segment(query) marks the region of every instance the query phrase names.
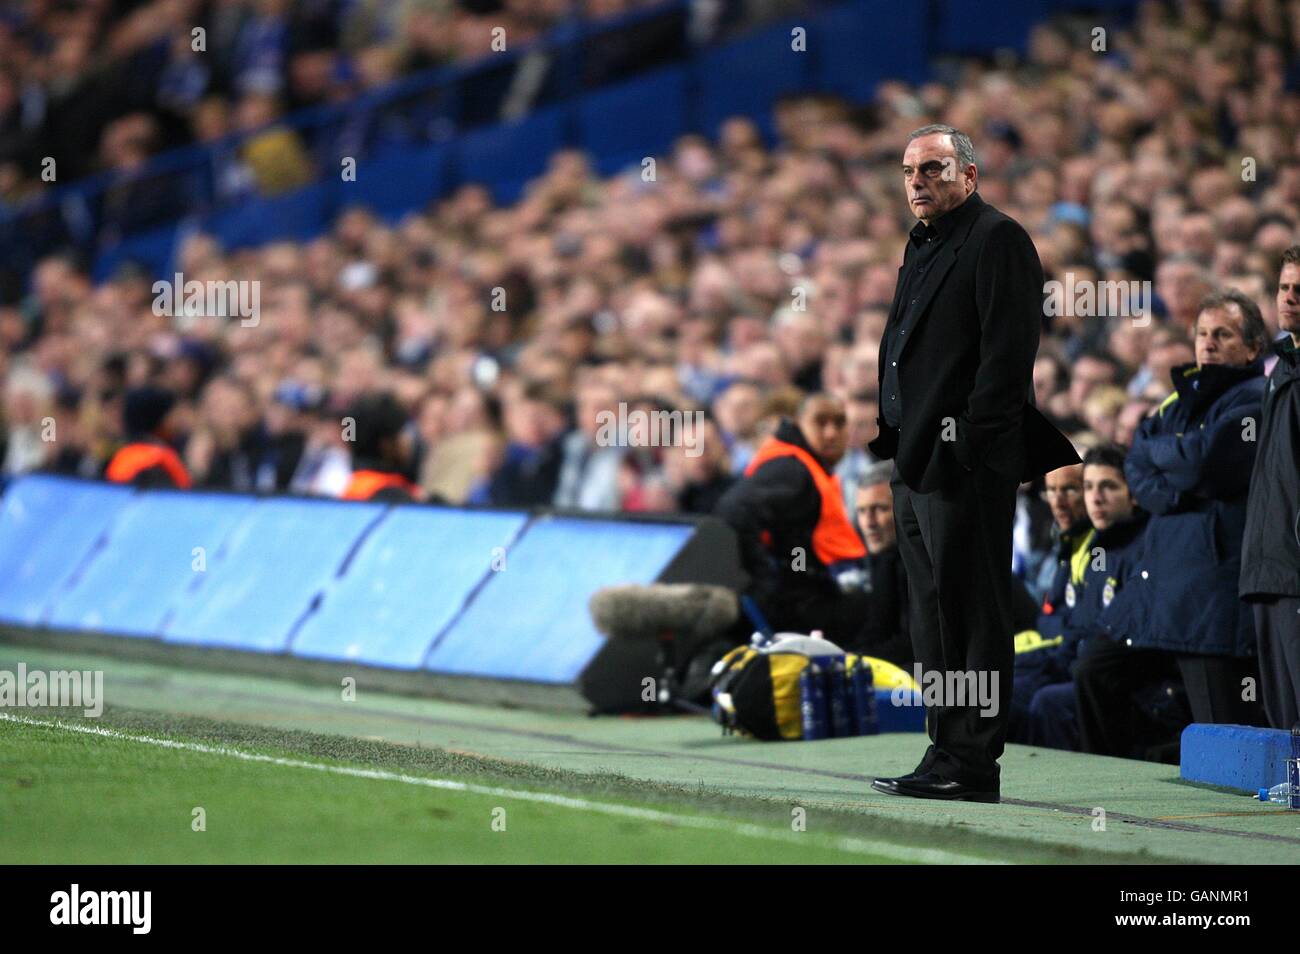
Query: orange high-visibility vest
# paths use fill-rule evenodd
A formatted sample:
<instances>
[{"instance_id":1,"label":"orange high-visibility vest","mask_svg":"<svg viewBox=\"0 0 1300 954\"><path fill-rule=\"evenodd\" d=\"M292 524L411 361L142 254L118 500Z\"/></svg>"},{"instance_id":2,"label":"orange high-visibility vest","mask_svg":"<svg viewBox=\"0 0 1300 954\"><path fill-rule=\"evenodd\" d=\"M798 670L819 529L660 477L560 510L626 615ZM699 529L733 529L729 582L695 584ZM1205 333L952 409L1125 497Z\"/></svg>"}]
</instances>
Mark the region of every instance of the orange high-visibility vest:
<instances>
[{"instance_id":1,"label":"orange high-visibility vest","mask_svg":"<svg viewBox=\"0 0 1300 954\"><path fill-rule=\"evenodd\" d=\"M162 467L169 475L176 487L186 489L191 487L192 481L178 454L171 447L150 443L137 442L126 444L115 453L106 470L106 477L110 482L131 483L141 473L155 467Z\"/></svg>"},{"instance_id":2,"label":"orange high-visibility vest","mask_svg":"<svg viewBox=\"0 0 1300 954\"><path fill-rule=\"evenodd\" d=\"M391 487L397 487L403 490L413 499L418 497L419 489L400 475L372 470L361 470L353 473L349 482L341 498L347 500L368 500L381 491Z\"/></svg>"},{"instance_id":3,"label":"orange high-visibility vest","mask_svg":"<svg viewBox=\"0 0 1300 954\"><path fill-rule=\"evenodd\" d=\"M849 518L842 497L842 490L837 476L827 473L820 463L809 452L794 444L770 437L762 443L745 469L745 476L749 476L767 461L780 457L793 456L802 462L812 476L821 498L820 516L811 537L815 555L826 566L841 560L863 558L867 553ZM770 534L765 530L762 536L765 543L770 543Z\"/></svg>"}]
</instances>

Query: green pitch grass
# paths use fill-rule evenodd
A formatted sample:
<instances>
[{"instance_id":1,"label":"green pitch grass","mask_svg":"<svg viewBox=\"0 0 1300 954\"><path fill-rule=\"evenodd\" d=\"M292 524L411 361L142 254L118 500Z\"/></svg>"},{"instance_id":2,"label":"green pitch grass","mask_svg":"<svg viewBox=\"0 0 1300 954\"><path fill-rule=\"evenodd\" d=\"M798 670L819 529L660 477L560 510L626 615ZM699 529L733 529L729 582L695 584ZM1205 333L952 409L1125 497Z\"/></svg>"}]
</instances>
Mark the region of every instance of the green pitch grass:
<instances>
[{"instance_id":1,"label":"green pitch grass","mask_svg":"<svg viewBox=\"0 0 1300 954\"><path fill-rule=\"evenodd\" d=\"M746 825L722 817L623 798L562 797L554 784L543 788L492 775L484 766L440 752L398 753L374 743L340 747L323 738L288 734L254 735L204 720L162 721L124 712L96 723L122 736L85 734L54 725L0 721L0 863L459 863L563 862L584 863L763 863L777 847L785 859L798 863L890 862L851 840L810 833L801 838L771 822ZM425 787L430 780L467 786L462 790ZM197 740L222 737L221 751ZM351 758L327 758L321 751L333 749ZM162 740L197 748L161 747ZM236 749L230 735L242 736Z\"/></svg>"},{"instance_id":2,"label":"green pitch grass","mask_svg":"<svg viewBox=\"0 0 1300 954\"><path fill-rule=\"evenodd\" d=\"M343 701L338 687L192 670L28 646L0 645L0 668L102 669L108 707L98 720L50 710L0 710L0 862L487 862L724 863L1179 862L1292 863L1300 846L1300 816L1235 795L1180 783L1176 768L1012 746L1003 760L1003 803L997 806L895 799L869 790L870 777L909 771L925 746L916 734L772 745L721 736L705 718L603 718L476 706L386 694L358 685L356 701ZM192 831L195 807L204 809L206 831ZM13 719L57 719L59 726Z\"/></svg>"}]
</instances>

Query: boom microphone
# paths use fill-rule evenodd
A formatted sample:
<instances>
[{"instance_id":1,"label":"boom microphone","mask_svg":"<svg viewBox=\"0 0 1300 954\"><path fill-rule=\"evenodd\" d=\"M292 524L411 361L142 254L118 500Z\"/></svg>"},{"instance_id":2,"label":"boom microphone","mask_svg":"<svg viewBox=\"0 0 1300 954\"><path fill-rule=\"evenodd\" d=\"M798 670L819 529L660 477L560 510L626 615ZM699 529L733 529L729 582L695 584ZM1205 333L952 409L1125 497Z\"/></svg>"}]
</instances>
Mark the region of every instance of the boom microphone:
<instances>
[{"instance_id":1,"label":"boom microphone","mask_svg":"<svg viewBox=\"0 0 1300 954\"><path fill-rule=\"evenodd\" d=\"M589 607L596 628L607 637L619 639L657 639L669 632L683 638L705 638L731 627L739 617L737 597L734 592L722 586L697 584L631 584L601 588L590 598Z\"/></svg>"}]
</instances>

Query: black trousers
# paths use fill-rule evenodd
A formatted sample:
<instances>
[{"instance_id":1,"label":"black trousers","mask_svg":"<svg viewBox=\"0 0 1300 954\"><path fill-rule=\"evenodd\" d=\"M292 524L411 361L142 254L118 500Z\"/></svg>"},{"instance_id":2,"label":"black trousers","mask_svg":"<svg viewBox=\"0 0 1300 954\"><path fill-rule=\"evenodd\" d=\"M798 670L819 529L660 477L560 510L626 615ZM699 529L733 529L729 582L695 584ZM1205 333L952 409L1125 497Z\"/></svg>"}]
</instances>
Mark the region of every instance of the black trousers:
<instances>
[{"instance_id":1,"label":"black trousers","mask_svg":"<svg viewBox=\"0 0 1300 954\"><path fill-rule=\"evenodd\" d=\"M1164 651L1130 647L1125 643L1102 636L1089 638L1081 645L1074 679L1080 750L1088 753L1129 758L1138 754L1139 710L1133 698L1140 688L1162 680L1177 678L1179 670L1173 655Z\"/></svg>"},{"instance_id":2,"label":"black trousers","mask_svg":"<svg viewBox=\"0 0 1300 954\"><path fill-rule=\"evenodd\" d=\"M1300 724L1300 597L1278 597L1267 603L1257 603L1253 606L1263 701L1270 725L1274 728L1286 730Z\"/></svg>"},{"instance_id":3,"label":"black trousers","mask_svg":"<svg viewBox=\"0 0 1300 954\"><path fill-rule=\"evenodd\" d=\"M1134 696L1140 689L1165 679L1181 677L1193 721L1197 723L1259 725L1263 718L1258 702L1243 700L1243 680L1256 677L1256 660L1231 657L1173 653L1165 651L1132 647L1108 638L1093 638L1082 646L1075 674L1076 698L1081 746L1084 752L1122 757L1135 757L1141 754L1136 731L1140 719Z\"/></svg>"},{"instance_id":4,"label":"black trousers","mask_svg":"<svg viewBox=\"0 0 1300 954\"><path fill-rule=\"evenodd\" d=\"M923 674L969 673L991 694L984 700L960 699L945 692L940 704L927 709L927 727L931 744L917 769L967 784L998 788L999 760L1006 744L1012 687L1014 621L1011 566L1012 530L1018 481L980 465L953 487L929 493L913 492L896 474L891 482L898 543L908 582L912 647Z\"/></svg>"},{"instance_id":5,"label":"black trousers","mask_svg":"<svg viewBox=\"0 0 1300 954\"><path fill-rule=\"evenodd\" d=\"M1176 658L1188 696L1194 722L1208 724L1263 725L1264 713L1256 692L1253 700L1243 700L1245 679L1250 679L1257 686L1259 682L1257 661L1252 658L1179 654Z\"/></svg>"}]
</instances>

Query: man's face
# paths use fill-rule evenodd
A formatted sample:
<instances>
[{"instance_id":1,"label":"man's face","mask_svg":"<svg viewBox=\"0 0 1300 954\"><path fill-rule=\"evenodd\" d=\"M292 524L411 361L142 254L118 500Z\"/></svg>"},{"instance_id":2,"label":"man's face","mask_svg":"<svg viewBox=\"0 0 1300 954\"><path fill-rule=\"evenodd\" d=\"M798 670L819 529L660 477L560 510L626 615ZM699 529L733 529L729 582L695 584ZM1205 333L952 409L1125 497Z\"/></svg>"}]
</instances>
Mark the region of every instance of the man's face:
<instances>
[{"instance_id":1,"label":"man's face","mask_svg":"<svg viewBox=\"0 0 1300 954\"><path fill-rule=\"evenodd\" d=\"M1089 464L1083 468L1083 486L1087 512L1090 521L1097 530L1104 530L1131 517L1133 512L1133 502L1124 473L1115 467L1099 464Z\"/></svg>"},{"instance_id":2,"label":"man's face","mask_svg":"<svg viewBox=\"0 0 1300 954\"><path fill-rule=\"evenodd\" d=\"M847 444L858 449L864 448L878 436L877 419L879 412L878 404L873 401L862 401L852 400L846 406L847 422Z\"/></svg>"},{"instance_id":3,"label":"man's face","mask_svg":"<svg viewBox=\"0 0 1300 954\"><path fill-rule=\"evenodd\" d=\"M843 403L834 399L825 398L810 402L798 419L799 428L816 456L822 460L828 468L833 468L844 455L847 443L847 416Z\"/></svg>"},{"instance_id":4,"label":"man's face","mask_svg":"<svg viewBox=\"0 0 1300 954\"><path fill-rule=\"evenodd\" d=\"M1077 411L1082 411L1084 402L1095 387L1099 385L1112 383L1115 375L1114 368L1105 362L1083 355L1075 364L1072 373L1069 393L1072 407Z\"/></svg>"},{"instance_id":5,"label":"man's face","mask_svg":"<svg viewBox=\"0 0 1300 954\"><path fill-rule=\"evenodd\" d=\"M1282 266L1276 300L1279 326L1281 330L1291 333L1293 337L1300 339L1300 264L1289 263Z\"/></svg>"},{"instance_id":6,"label":"man's face","mask_svg":"<svg viewBox=\"0 0 1300 954\"><path fill-rule=\"evenodd\" d=\"M874 556L897 545L894 520L892 491L887 481L867 487L859 487L856 499L856 518L859 529L865 539L868 552Z\"/></svg>"},{"instance_id":7,"label":"man's face","mask_svg":"<svg viewBox=\"0 0 1300 954\"><path fill-rule=\"evenodd\" d=\"M1033 367L1033 384L1036 404L1041 407L1046 405L1055 392L1058 383L1057 374L1057 365L1052 359L1040 357L1036 361Z\"/></svg>"},{"instance_id":8,"label":"man's face","mask_svg":"<svg viewBox=\"0 0 1300 954\"><path fill-rule=\"evenodd\" d=\"M1141 401L1132 401L1125 405L1117 419L1114 437L1115 442L1125 447L1131 447L1135 433L1141 422L1150 410L1150 405Z\"/></svg>"},{"instance_id":9,"label":"man's face","mask_svg":"<svg viewBox=\"0 0 1300 954\"><path fill-rule=\"evenodd\" d=\"M1233 302L1222 307L1203 311L1197 319L1195 343L1196 359L1199 366L1212 365L1244 366L1257 357L1259 348L1247 345L1242 334L1243 318L1240 307Z\"/></svg>"},{"instance_id":10,"label":"man's face","mask_svg":"<svg viewBox=\"0 0 1300 954\"><path fill-rule=\"evenodd\" d=\"M1083 468L1080 463L1056 469L1045 476L1044 497L1051 509L1054 520L1061 530L1067 530L1076 522L1084 517L1087 512L1083 496Z\"/></svg>"},{"instance_id":11,"label":"man's face","mask_svg":"<svg viewBox=\"0 0 1300 954\"><path fill-rule=\"evenodd\" d=\"M593 441L600 435L603 416L602 412L613 414L617 414L617 396L614 391L603 386L591 385L581 390L578 396L577 418L579 426Z\"/></svg>"},{"instance_id":12,"label":"man's face","mask_svg":"<svg viewBox=\"0 0 1300 954\"><path fill-rule=\"evenodd\" d=\"M1173 390L1173 385L1171 372L1173 368L1190 362L1195 359L1195 354L1184 341L1153 349L1147 362L1147 366L1155 379L1159 381L1166 392Z\"/></svg>"},{"instance_id":13,"label":"man's face","mask_svg":"<svg viewBox=\"0 0 1300 954\"><path fill-rule=\"evenodd\" d=\"M916 138L909 143L905 151L902 164L906 195L909 206L918 219L928 224L963 203L977 185L977 170L973 163L961 169L950 134L936 133Z\"/></svg>"},{"instance_id":14,"label":"man's face","mask_svg":"<svg viewBox=\"0 0 1300 954\"><path fill-rule=\"evenodd\" d=\"M1188 262L1166 262L1157 270L1156 281L1156 293L1167 305L1175 315L1189 313L1196 308L1196 303L1209 291L1210 287L1195 264Z\"/></svg>"}]
</instances>

